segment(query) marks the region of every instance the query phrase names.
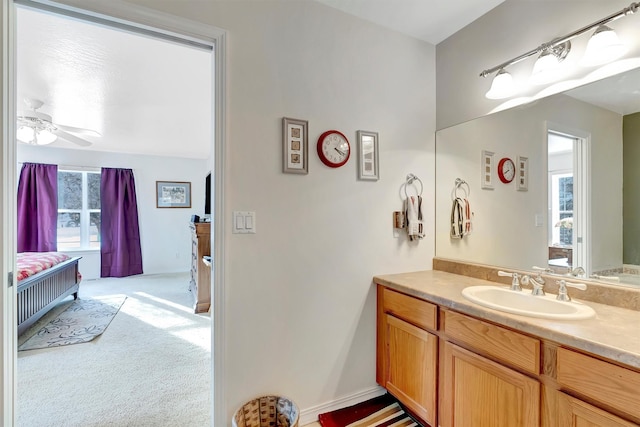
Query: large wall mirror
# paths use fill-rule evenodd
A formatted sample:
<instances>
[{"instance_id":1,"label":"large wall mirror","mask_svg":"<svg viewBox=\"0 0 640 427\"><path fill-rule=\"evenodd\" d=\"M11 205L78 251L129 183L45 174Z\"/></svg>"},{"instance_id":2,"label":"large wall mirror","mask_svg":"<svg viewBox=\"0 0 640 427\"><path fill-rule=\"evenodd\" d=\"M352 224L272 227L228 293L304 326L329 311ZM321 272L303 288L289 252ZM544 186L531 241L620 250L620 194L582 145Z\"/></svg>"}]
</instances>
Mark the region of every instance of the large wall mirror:
<instances>
[{"instance_id":1,"label":"large wall mirror","mask_svg":"<svg viewBox=\"0 0 640 427\"><path fill-rule=\"evenodd\" d=\"M640 286L640 187L640 129L640 69L636 69L521 106L483 117L438 131L436 137L436 256L451 259L525 270L531 270L534 266L550 269L559 274L570 274L627 286ZM462 194L466 196L472 223L469 233L462 235L451 233L453 199ZM501 159L512 159L516 168L514 180L505 184L497 174ZM470 192L455 192L456 180L468 183ZM488 173L492 185L483 185ZM493 153L493 161L487 160L486 153Z\"/></svg>"}]
</instances>

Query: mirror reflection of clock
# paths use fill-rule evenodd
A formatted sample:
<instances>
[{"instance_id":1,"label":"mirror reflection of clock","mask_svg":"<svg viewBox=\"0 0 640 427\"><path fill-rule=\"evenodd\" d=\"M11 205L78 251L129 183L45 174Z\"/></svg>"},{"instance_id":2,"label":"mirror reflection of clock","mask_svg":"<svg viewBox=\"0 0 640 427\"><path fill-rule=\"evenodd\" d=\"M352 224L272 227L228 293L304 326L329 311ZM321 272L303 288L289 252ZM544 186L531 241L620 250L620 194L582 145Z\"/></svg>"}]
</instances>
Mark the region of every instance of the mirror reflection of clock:
<instances>
[{"instance_id":1,"label":"mirror reflection of clock","mask_svg":"<svg viewBox=\"0 0 640 427\"><path fill-rule=\"evenodd\" d=\"M498 166L497 173L498 171L498 176L501 182L506 183L510 183L514 179L515 175L515 165L513 161L509 158L505 158L500 159Z\"/></svg>"}]
</instances>

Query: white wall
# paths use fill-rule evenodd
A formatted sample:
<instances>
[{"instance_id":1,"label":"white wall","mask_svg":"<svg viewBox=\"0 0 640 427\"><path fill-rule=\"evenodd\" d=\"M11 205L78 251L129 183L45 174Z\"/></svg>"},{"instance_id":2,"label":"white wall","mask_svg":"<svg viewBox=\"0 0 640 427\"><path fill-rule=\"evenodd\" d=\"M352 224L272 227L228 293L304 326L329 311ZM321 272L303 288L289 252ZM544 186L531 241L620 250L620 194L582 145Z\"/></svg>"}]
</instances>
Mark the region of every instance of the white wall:
<instances>
[{"instance_id":1,"label":"white wall","mask_svg":"<svg viewBox=\"0 0 640 427\"><path fill-rule=\"evenodd\" d=\"M591 135L591 216L592 270L598 270L622 265L622 116L563 95L557 95L528 106L505 111L460 124L437 132L436 203L436 256L528 270L534 265L543 266L547 264L548 248L546 129L548 122ZM493 151L495 167L501 157L509 157L515 161L518 155L529 157L529 186L526 192L516 191L515 180L509 184L501 184L494 169L494 190L481 189L481 150ZM471 205L475 213L473 233L462 240L450 239L448 233L450 220L451 190L456 177L466 180L471 186ZM535 214L541 215L544 223L539 228L535 226Z\"/></svg>"},{"instance_id":2,"label":"white wall","mask_svg":"<svg viewBox=\"0 0 640 427\"><path fill-rule=\"evenodd\" d=\"M439 44L437 48L437 130L484 115L505 104L509 105L513 100L489 100L484 97L491 84L492 77L482 78L478 76L483 70L491 68L531 50L556 37L562 36L629 6L629 0L567 0L553 1L552 6L546 1L522 0L508 0ZM541 92L550 94L560 92L580 84L580 79L597 77L599 73L607 71L610 67L594 68L571 67L573 71L562 84L537 87L528 87L527 82L536 58L535 56L508 68L516 81L526 89L517 97L527 98ZM623 57L623 65L638 67L640 63L640 13L622 18L610 24L631 50ZM581 57L591 32L572 40L572 51L565 61L577 61Z\"/></svg>"},{"instance_id":3,"label":"white wall","mask_svg":"<svg viewBox=\"0 0 640 427\"><path fill-rule=\"evenodd\" d=\"M227 71L227 177L224 199L228 217L234 209L256 211L257 235L232 235L230 218L225 225L226 262L226 399L228 416L242 403L262 393L280 393L292 397L303 410L375 387L375 290L372 284L373 275L431 268L434 246L433 234L435 97L435 47L358 19L313 1L244 1L226 2L131 0L138 4L228 30ZM381 179L376 182L358 181L355 157L340 169L325 168L313 150L320 133L336 128L349 137L355 153L355 132L360 129L379 132ZM424 183L425 215L427 238L418 243L392 237L392 212L401 208L400 189L408 173L416 173ZM308 176L281 173L281 121L284 116L309 120L310 155ZM87 8L86 1L64 0Z\"/></svg>"},{"instance_id":4,"label":"white wall","mask_svg":"<svg viewBox=\"0 0 640 427\"><path fill-rule=\"evenodd\" d=\"M70 166L129 168L133 170L135 179L144 274L151 274L186 271L190 271L191 261L191 235L188 227L191 215L195 214L200 216L204 214L205 177L208 172L207 160L170 158L166 157L123 154L68 149L49 147L35 147L19 144L17 154L18 162L29 162L46 163ZM191 182L192 200L192 208L156 208L156 181L180 181ZM80 270L85 280L100 277L100 258L99 251L67 252L84 258L80 262Z\"/></svg>"}]
</instances>

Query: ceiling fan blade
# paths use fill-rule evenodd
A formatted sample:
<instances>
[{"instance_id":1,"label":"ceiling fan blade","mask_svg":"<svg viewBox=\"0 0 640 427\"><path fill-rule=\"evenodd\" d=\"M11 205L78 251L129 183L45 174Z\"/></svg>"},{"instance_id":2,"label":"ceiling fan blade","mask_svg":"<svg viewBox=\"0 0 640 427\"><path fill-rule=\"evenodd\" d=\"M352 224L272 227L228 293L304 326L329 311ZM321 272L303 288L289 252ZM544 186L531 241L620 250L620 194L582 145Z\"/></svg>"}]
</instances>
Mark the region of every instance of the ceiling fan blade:
<instances>
[{"instance_id":1,"label":"ceiling fan blade","mask_svg":"<svg viewBox=\"0 0 640 427\"><path fill-rule=\"evenodd\" d=\"M61 139L63 139L67 141L75 144L79 146L87 147L92 145L92 143L88 141L75 136L60 129L58 129L52 133L56 135Z\"/></svg>"},{"instance_id":2,"label":"ceiling fan blade","mask_svg":"<svg viewBox=\"0 0 640 427\"><path fill-rule=\"evenodd\" d=\"M55 126L64 131L69 132L90 136L96 136L100 137L101 135L100 133L94 130L89 129L81 128L54 123Z\"/></svg>"}]
</instances>

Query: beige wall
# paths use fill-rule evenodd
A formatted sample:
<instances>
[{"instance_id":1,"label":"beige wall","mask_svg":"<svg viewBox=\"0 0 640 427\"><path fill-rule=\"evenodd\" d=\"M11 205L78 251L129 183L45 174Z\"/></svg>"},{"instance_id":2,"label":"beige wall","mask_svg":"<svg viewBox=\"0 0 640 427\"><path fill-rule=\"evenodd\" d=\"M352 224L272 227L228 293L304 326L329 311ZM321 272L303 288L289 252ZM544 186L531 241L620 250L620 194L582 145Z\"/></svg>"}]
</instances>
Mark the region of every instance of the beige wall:
<instances>
[{"instance_id":1,"label":"beige wall","mask_svg":"<svg viewBox=\"0 0 640 427\"><path fill-rule=\"evenodd\" d=\"M137 4L228 30L227 61L227 175L224 200L228 220L222 237L226 245L226 389L227 413L231 414L241 403L263 393L279 393L292 397L303 410L375 387L375 292L372 275L431 268L434 246L433 231L435 99L435 47L366 22L312 1L241 1L207 2L192 0L134 0ZM338 129L348 136L356 152L355 133L359 129L379 132L381 179L376 182L358 181L355 156L342 169L329 169L320 162L314 150L318 135L329 129ZM392 211L401 209L400 188L409 172L419 175L424 184L427 238L418 243L392 237ZM285 116L309 120L310 157L308 176L281 173L281 119ZM232 210L255 210L257 235L230 234ZM64 1L89 8L85 1ZM95 3L107 8L108 0Z\"/></svg>"},{"instance_id":2,"label":"beige wall","mask_svg":"<svg viewBox=\"0 0 640 427\"><path fill-rule=\"evenodd\" d=\"M640 166L640 113L637 113L624 116L623 123L624 128L623 133L623 168L624 182L623 203L624 245L623 258L625 264L640 265Z\"/></svg>"},{"instance_id":3,"label":"beige wall","mask_svg":"<svg viewBox=\"0 0 640 427\"><path fill-rule=\"evenodd\" d=\"M439 44L437 48L437 128L440 129L484 115L504 104L508 105L513 100L489 100L484 96L491 84L492 78L479 78L481 72L518 56L556 37L562 36L629 6L629 0L556 0L552 2L533 0L508 0ZM630 47L629 52L621 59L627 59L626 64L640 66L640 13L620 19L609 24ZM598 72L595 67L587 68L574 66L563 84L546 87L529 87L517 97L530 97L542 92L557 93L579 84L578 79L598 77ZM525 86L535 61L535 56L508 68L516 81ZM576 61L580 58L589 38L589 33L572 40L572 52L565 61Z\"/></svg>"}]
</instances>

